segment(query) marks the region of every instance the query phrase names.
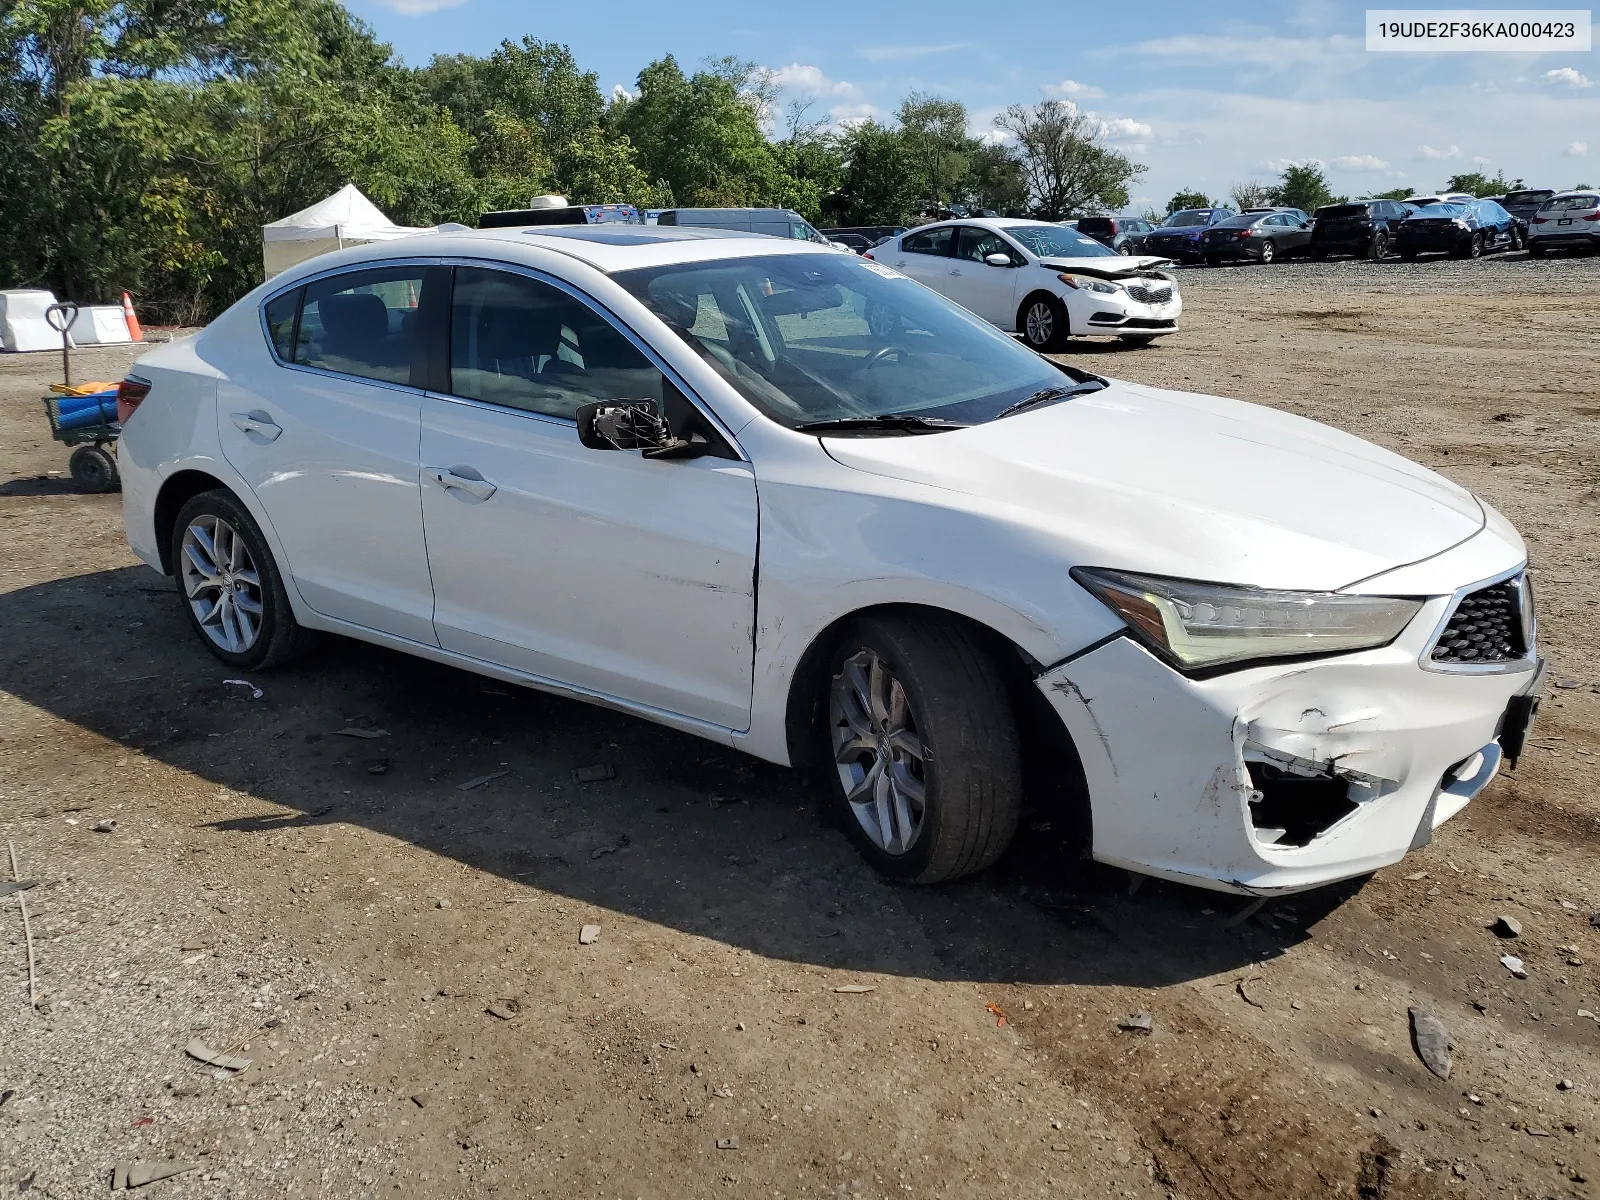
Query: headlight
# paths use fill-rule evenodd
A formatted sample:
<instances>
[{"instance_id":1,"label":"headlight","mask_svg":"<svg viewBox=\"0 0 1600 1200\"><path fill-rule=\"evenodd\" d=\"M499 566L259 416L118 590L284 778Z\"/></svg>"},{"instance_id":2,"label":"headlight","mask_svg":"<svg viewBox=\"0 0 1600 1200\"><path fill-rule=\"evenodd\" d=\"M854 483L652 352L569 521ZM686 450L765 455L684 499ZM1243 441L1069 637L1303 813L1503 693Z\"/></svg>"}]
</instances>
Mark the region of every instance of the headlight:
<instances>
[{"instance_id":1,"label":"headlight","mask_svg":"<svg viewBox=\"0 0 1600 1200\"><path fill-rule=\"evenodd\" d=\"M1421 607L1421 601L1412 599L1264 589L1142 575L1099 569L1075 568L1071 576L1120 616L1143 643L1181 670L1194 670L1257 659L1320 654L1381 646L1395 639Z\"/></svg>"},{"instance_id":2,"label":"headlight","mask_svg":"<svg viewBox=\"0 0 1600 1200\"><path fill-rule=\"evenodd\" d=\"M1073 288L1107 294L1112 294L1122 290L1120 285L1107 282L1093 277L1064 274L1059 274L1058 279Z\"/></svg>"},{"instance_id":3,"label":"headlight","mask_svg":"<svg viewBox=\"0 0 1600 1200\"><path fill-rule=\"evenodd\" d=\"M1464 230L1469 228L1469 224L1465 219L1459 218L1452 218L1452 223L1459 228Z\"/></svg>"}]
</instances>

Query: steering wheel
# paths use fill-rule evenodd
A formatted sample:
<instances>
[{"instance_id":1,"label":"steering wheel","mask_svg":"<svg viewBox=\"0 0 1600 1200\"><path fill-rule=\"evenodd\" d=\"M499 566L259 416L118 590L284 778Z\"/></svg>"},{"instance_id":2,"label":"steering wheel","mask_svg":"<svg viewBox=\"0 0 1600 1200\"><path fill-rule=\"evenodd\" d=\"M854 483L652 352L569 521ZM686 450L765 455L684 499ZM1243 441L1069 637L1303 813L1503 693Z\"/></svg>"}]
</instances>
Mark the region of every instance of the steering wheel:
<instances>
[{"instance_id":1,"label":"steering wheel","mask_svg":"<svg viewBox=\"0 0 1600 1200\"><path fill-rule=\"evenodd\" d=\"M863 369L869 369L891 358L902 360L910 356L910 351L902 345L897 343L890 343L878 348L865 361Z\"/></svg>"}]
</instances>

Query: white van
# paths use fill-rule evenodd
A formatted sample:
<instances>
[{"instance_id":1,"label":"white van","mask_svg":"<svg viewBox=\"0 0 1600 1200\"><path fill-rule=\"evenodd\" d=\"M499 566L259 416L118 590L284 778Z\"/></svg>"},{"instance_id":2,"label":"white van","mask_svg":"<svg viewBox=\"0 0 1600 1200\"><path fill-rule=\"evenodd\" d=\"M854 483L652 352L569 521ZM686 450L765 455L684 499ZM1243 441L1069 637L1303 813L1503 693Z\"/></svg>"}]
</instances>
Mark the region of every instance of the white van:
<instances>
[{"instance_id":1,"label":"white van","mask_svg":"<svg viewBox=\"0 0 1600 1200\"><path fill-rule=\"evenodd\" d=\"M829 240L795 211L781 208L680 208L660 211L655 222L663 226L710 227L810 241L836 248L847 249Z\"/></svg>"}]
</instances>

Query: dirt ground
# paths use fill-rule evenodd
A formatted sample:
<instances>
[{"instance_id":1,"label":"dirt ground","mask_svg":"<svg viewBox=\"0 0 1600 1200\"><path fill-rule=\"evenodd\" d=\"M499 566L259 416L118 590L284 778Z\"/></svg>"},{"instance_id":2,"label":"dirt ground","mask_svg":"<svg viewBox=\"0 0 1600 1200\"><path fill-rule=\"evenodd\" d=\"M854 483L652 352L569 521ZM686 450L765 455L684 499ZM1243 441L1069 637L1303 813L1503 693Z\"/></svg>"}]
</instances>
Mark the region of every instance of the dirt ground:
<instances>
[{"instance_id":1,"label":"dirt ground","mask_svg":"<svg viewBox=\"0 0 1600 1200\"><path fill-rule=\"evenodd\" d=\"M77 494L36 399L59 365L50 355L0 357L0 825L25 878L42 1005L32 1011L19 900L0 899L0 1195L89 1196L107 1190L117 1163L179 1161L196 1169L149 1187L152 1196L925 1197L1600 1197L1600 771L1600 433L1600 260L1308 266L1184 271L1184 332L1147 351L1075 347L1071 360L1115 376L1257 400L1332 423L1404 453L1477 490L1517 523L1530 544L1552 686L1529 754L1424 849L1371 879L1278 902L1240 923L1241 901L1073 862L1040 819L996 869L956 885L916 890L884 884L822 823L801 777L645 723L334 638L293 668L236 684L188 631L169 584L134 561L122 541L119 497ZM1411 1050L1406 1010L1417 1004L1442 1018L1456 1047L1449 1082L1431 1076ZM133 351L80 351L78 373L118 378ZM253 1062L236 1075L186 1056L191 1038ZM1523 930L1509 945L1486 928L1503 913ZM578 784L574 769L610 764L614 780ZM1150 1035L1117 1028L1135 1010L1152 1015ZM1505 952L1525 960L1526 980L1500 965Z\"/></svg>"}]
</instances>

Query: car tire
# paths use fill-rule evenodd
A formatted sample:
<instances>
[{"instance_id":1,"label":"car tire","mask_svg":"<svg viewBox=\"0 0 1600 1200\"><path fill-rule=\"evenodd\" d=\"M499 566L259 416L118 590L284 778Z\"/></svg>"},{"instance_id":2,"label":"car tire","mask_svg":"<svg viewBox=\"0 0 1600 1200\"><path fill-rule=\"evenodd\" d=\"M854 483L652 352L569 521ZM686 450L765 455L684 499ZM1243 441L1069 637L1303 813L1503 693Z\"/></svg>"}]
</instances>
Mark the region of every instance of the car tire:
<instances>
[{"instance_id":1,"label":"car tire","mask_svg":"<svg viewBox=\"0 0 1600 1200\"><path fill-rule=\"evenodd\" d=\"M295 620L278 567L256 521L232 493L219 489L195 495L182 507L172 527L170 556L179 602L189 621L208 650L231 667L247 670L266 670L286 663L306 651L314 636Z\"/></svg>"},{"instance_id":2,"label":"car tire","mask_svg":"<svg viewBox=\"0 0 1600 1200\"><path fill-rule=\"evenodd\" d=\"M1545 256L1546 252L1545 248L1538 244L1530 240L1527 247L1529 258L1541 258Z\"/></svg>"},{"instance_id":3,"label":"car tire","mask_svg":"<svg viewBox=\"0 0 1600 1200\"><path fill-rule=\"evenodd\" d=\"M1135 252L1129 242L1125 242L1116 249L1119 254L1132 256Z\"/></svg>"},{"instance_id":4,"label":"car tire","mask_svg":"<svg viewBox=\"0 0 1600 1200\"><path fill-rule=\"evenodd\" d=\"M1026 343L1036 351L1045 352L1057 349L1064 344L1070 332L1068 315L1064 305L1059 298L1040 292L1029 296L1023 303L1019 312L1018 327Z\"/></svg>"},{"instance_id":5,"label":"car tire","mask_svg":"<svg viewBox=\"0 0 1600 1200\"><path fill-rule=\"evenodd\" d=\"M954 618L865 615L850 622L836 642L824 680L822 745L833 809L851 841L876 870L899 881L921 884L945 881L978 871L996 861L1010 843L1019 822L1023 792L1020 736L1001 671L965 625Z\"/></svg>"},{"instance_id":6,"label":"car tire","mask_svg":"<svg viewBox=\"0 0 1600 1200\"><path fill-rule=\"evenodd\" d=\"M1259 260L1262 265L1270 265L1276 259L1276 244L1271 238L1264 240L1259 250Z\"/></svg>"},{"instance_id":7,"label":"car tire","mask_svg":"<svg viewBox=\"0 0 1600 1200\"><path fill-rule=\"evenodd\" d=\"M69 460L69 470L71 477L84 491L92 493L106 493L120 489L120 477L115 457L111 452L99 445L83 445L75 449Z\"/></svg>"},{"instance_id":8,"label":"car tire","mask_svg":"<svg viewBox=\"0 0 1600 1200\"><path fill-rule=\"evenodd\" d=\"M1477 233L1472 236L1462 248L1457 256L1472 259L1480 258L1483 254L1485 248L1483 234Z\"/></svg>"},{"instance_id":9,"label":"car tire","mask_svg":"<svg viewBox=\"0 0 1600 1200\"><path fill-rule=\"evenodd\" d=\"M1368 248L1367 257L1370 261L1379 262L1386 256L1388 249L1388 236L1381 230L1374 234L1373 238Z\"/></svg>"},{"instance_id":10,"label":"car tire","mask_svg":"<svg viewBox=\"0 0 1600 1200\"><path fill-rule=\"evenodd\" d=\"M1329 255L1327 251L1319 249L1308 250L1308 257L1314 262L1322 263L1328 261Z\"/></svg>"},{"instance_id":11,"label":"car tire","mask_svg":"<svg viewBox=\"0 0 1600 1200\"><path fill-rule=\"evenodd\" d=\"M1523 249L1525 240L1520 228L1513 227L1509 234L1509 250L1516 251Z\"/></svg>"},{"instance_id":12,"label":"car tire","mask_svg":"<svg viewBox=\"0 0 1600 1200\"><path fill-rule=\"evenodd\" d=\"M1411 248L1401 248L1398 253L1402 259L1408 261L1414 261L1418 255L1418 250Z\"/></svg>"},{"instance_id":13,"label":"car tire","mask_svg":"<svg viewBox=\"0 0 1600 1200\"><path fill-rule=\"evenodd\" d=\"M1217 268L1223 265L1220 257L1216 256L1205 256L1204 261L1205 265L1212 268Z\"/></svg>"}]
</instances>

